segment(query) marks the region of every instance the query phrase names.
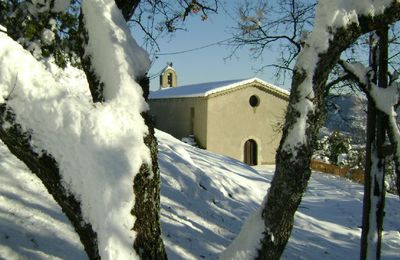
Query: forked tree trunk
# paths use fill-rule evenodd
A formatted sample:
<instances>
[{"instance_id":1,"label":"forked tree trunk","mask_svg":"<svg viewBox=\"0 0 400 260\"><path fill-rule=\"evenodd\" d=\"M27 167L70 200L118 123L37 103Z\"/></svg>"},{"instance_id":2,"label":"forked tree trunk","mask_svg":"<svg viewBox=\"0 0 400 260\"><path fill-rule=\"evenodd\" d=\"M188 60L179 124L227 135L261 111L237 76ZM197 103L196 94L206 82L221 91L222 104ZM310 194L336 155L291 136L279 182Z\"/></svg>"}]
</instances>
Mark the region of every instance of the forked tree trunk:
<instances>
[{"instance_id":1,"label":"forked tree trunk","mask_svg":"<svg viewBox=\"0 0 400 260\"><path fill-rule=\"evenodd\" d=\"M265 225L265 229L257 259L279 259L285 247L290 236L294 220L294 215L299 205L311 174L310 161L317 135L323 121L325 102L325 86L329 73L337 62L342 52L363 34L379 28L383 24L392 23L400 19L400 2L394 1L382 14L374 17L368 16L359 16L358 24L352 24L345 28L336 28L331 34L329 45L327 51L319 54L319 60L313 72L312 87L314 96L301 98L302 84L306 80L305 69L300 66L295 66L288 109L282 137L276 156L276 171L269 190L262 214ZM296 104L309 100L314 106L314 113L308 113L305 118L306 124L303 132L297 134L304 135L306 143L294 146L291 150L285 144L286 140L293 134L294 128L301 114ZM310 47L306 45L305 49Z\"/></svg>"}]
</instances>

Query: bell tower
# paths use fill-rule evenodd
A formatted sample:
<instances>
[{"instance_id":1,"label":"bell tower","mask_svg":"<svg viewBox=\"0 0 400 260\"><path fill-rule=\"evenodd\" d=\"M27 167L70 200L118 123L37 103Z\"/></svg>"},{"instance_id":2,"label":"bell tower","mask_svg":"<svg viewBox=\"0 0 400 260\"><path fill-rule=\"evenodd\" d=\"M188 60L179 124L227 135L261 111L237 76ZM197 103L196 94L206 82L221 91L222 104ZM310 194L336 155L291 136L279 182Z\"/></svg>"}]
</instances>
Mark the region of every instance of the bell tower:
<instances>
[{"instance_id":1,"label":"bell tower","mask_svg":"<svg viewBox=\"0 0 400 260\"><path fill-rule=\"evenodd\" d=\"M160 75L160 89L175 87L177 86L177 74L175 70L172 66L172 62L168 62L166 67L164 69Z\"/></svg>"}]
</instances>

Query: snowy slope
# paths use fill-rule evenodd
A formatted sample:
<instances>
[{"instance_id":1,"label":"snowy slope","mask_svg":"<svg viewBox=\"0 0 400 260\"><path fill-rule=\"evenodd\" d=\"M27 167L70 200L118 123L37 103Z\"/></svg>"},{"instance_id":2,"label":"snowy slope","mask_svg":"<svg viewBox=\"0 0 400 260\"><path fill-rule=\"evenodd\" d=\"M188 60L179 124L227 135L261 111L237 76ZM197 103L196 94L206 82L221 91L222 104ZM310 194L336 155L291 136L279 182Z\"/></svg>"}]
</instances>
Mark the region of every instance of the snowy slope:
<instances>
[{"instance_id":1,"label":"snowy slope","mask_svg":"<svg viewBox=\"0 0 400 260\"><path fill-rule=\"evenodd\" d=\"M162 205L161 218L164 239L170 259L216 259L218 255L238 233L245 218L257 208L262 199L272 177L273 168L262 166L253 169L235 160L191 147L158 130L160 164L162 177L161 203ZM6 148L1 143L0 173L0 259L16 259L20 258L35 259L53 258L72 259L86 259L83 250L73 229L54 201L45 191L43 186L37 178L29 172L23 164L10 155ZM283 259L358 259L362 198L362 186L343 179L327 175L315 173L311 179L309 187L295 219L295 226L292 237L284 254ZM399 259L400 241L400 201L396 196L388 195L386 206L385 228L383 250L383 259Z\"/></svg>"},{"instance_id":2,"label":"snowy slope","mask_svg":"<svg viewBox=\"0 0 400 260\"><path fill-rule=\"evenodd\" d=\"M61 211L61 209L51 196L48 194L46 189L39 179L27 169L25 165L11 154L6 146L0 140L0 255L0 259L43 259L47 258L58 259L85 259L86 255L81 244L78 237L69 221Z\"/></svg>"},{"instance_id":3,"label":"snowy slope","mask_svg":"<svg viewBox=\"0 0 400 260\"><path fill-rule=\"evenodd\" d=\"M195 148L178 141L168 134L158 131L156 136L159 140L159 159L162 179L161 200L162 209L161 214L162 227L168 254L172 259L197 259L202 258L215 259L218 255L230 242L240 230L241 224L248 214L256 209L262 200L268 187L266 179L253 169L236 160Z\"/></svg>"}]
</instances>

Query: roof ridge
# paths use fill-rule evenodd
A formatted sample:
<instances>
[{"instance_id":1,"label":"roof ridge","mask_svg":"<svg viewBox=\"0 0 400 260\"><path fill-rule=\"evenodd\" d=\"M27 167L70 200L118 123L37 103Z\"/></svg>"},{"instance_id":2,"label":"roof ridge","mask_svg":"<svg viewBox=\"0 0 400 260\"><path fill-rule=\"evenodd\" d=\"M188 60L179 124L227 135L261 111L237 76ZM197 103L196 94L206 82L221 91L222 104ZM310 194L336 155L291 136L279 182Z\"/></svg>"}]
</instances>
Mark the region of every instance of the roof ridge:
<instances>
[{"instance_id":1,"label":"roof ridge","mask_svg":"<svg viewBox=\"0 0 400 260\"><path fill-rule=\"evenodd\" d=\"M243 79L227 80L210 82L200 83L193 84L180 86L172 88L163 89L156 91L152 91L149 98L152 99L182 98L193 97L204 97L227 90L235 88L242 85L248 84L253 82L257 82L268 87L277 91L285 95L289 95L288 91L255 77L251 78Z\"/></svg>"}]
</instances>

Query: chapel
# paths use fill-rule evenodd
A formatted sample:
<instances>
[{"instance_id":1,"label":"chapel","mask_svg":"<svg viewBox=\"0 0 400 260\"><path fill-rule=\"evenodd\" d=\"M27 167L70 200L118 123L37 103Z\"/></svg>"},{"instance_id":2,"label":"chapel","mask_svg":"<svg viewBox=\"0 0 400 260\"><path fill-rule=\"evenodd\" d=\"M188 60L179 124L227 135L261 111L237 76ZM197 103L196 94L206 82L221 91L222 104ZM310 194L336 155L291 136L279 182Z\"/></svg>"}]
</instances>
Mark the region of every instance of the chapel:
<instances>
[{"instance_id":1,"label":"chapel","mask_svg":"<svg viewBox=\"0 0 400 260\"><path fill-rule=\"evenodd\" d=\"M275 155L281 136L281 129L289 98L289 92L283 89L256 78L230 80L202 83L183 86L178 86L176 71L169 63L160 75L160 89L150 93L149 100L150 112L157 128L174 136L179 139L189 136L193 136L200 147L210 151L232 157L249 165L268 164L275 164Z\"/></svg>"}]
</instances>

